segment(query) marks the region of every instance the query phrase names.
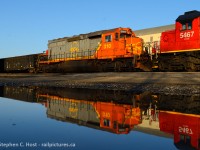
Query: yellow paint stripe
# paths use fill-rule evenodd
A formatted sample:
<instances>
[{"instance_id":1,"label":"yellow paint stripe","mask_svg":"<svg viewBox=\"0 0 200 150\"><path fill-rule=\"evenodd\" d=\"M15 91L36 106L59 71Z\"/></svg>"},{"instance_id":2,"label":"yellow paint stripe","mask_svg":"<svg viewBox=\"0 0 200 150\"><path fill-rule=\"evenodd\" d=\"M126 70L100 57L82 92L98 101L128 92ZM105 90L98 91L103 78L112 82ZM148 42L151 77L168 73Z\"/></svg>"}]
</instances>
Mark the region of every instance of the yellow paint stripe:
<instances>
[{"instance_id":1,"label":"yellow paint stripe","mask_svg":"<svg viewBox=\"0 0 200 150\"><path fill-rule=\"evenodd\" d=\"M200 49L190 49L186 50L176 50L170 51L160 52L161 54L164 53L170 53L179 52L183 52L196 51L200 51Z\"/></svg>"},{"instance_id":2,"label":"yellow paint stripe","mask_svg":"<svg viewBox=\"0 0 200 150\"><path fill-rule=\"evenodd\" d=\"M85 56L87 57L80 57L72 58L68 58L56 59L45 61L39 61L39 64L44 64L55 63L68 61L73 60L82 60L95 59L95 56L89 56L91 57Z\"/></svg>"},{"instance_id":3,"label":"yellow paint stripe","mask_svg":"<svg viewBox=\"0 0 200 150\"><path fill-rule=\"evenodd\" d=\"M182 115L195 117L200 118L200 115L191 114L187 114L178 112L166 111L159 111L162 112L172 114Z\"/></svg>"}]
</instances>

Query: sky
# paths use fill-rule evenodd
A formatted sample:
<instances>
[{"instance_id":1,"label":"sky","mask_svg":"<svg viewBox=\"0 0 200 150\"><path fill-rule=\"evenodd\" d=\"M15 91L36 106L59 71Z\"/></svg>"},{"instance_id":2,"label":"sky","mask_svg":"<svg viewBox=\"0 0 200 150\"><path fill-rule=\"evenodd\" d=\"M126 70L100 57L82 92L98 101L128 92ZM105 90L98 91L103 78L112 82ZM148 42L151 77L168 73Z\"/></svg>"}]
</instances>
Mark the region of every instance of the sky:
<instances>
[{"instance_id":1,"label":"sky","mask_svg":"<svg viewBox=\"0 0 200 150\"><path fill-rule=\"evenodd\" d=\"M174 24L177 17L187 11L196 10L200 11L200 0L142 0L138 1L130 0L99 0L101 1L93 0L0 0L0 58L12 57L31 54L40 53L48 49L47 44L48 44L48 40L92 32L100 30L110 29L118 27L129 27L134 30L136 30L165 25Z\"/></svg>"}]
</instances>

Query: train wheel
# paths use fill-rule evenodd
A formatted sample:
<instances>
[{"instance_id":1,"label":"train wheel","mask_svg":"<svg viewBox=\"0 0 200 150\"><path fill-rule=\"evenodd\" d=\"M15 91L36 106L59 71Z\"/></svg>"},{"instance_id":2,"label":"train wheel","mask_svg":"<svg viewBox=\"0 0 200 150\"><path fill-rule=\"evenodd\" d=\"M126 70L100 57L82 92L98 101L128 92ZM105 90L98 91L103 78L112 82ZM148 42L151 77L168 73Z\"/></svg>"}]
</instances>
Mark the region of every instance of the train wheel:
<instances>
[{"instance_id":1,"label":"train wheel","mask_svg":"<svg viewBox=\"0 0 200 150\"><path fill-rule=\"evenodd\" d=\"M192 72L197 71L196 67L194 63L187 63L187 67L185 67L186 69L185 70L189 72Z\"/></svg>"},{"instance_id":2,"label":"train wheel","mask_svg":"<svg viewBox=\"0 0 200 150\"><path fill-rule=\"evenodd\" d=\"M164 66L163 68L164 64L161 62L158 63L158 68L160 71L164 71Z\"/></svg>"},{"instance_id":3,"label":"train wheel","mask_svg":"<svg viewBox=\"0 0 200 150\"><path fill-rule=\"evenodd\" d=\"M103 63L98 62L98 64L97 62L95 66L97 67L97 71L100 72L104 72L105 70L105 64Z\"/></svg>"},{"instance_id":4,"label":"train wheel","mask_svg":"<svg viewBox=\"0 0 200 150\"><path fill-rule=\"evenodd\" d=\"M28 71L30 73L36 73L35 69L33 68L29 68Z\"/></svg>"},{"instance_id":5,"label":"train wheel","mask_svg":"<svg viewBox=\"0 0 200 150\"><path fill-rule=\"evenodd\" d=\"M114 70L116 72L120 72L121 71L122 63L120 61L116 61L115 63Z\"/></svg>"}]
</instances>

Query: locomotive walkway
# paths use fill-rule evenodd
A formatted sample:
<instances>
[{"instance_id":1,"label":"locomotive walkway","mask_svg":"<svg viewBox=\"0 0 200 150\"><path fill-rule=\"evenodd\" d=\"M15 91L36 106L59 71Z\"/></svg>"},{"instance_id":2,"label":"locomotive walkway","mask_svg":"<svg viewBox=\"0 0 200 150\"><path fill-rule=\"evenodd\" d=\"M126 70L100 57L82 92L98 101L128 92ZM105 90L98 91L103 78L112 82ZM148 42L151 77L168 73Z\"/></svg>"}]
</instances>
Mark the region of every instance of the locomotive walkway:
<instances>
[{"instance_id":1,"label":"locomotive walkway","mask_svg":"<svg viewBox=\"0 0 200 150\"><path fill-rule=\"evenodd\" d=\"M147 91L160 93L187 94L200 94L200 72L129 72L125 73L119 72L121 73L106 72L108 73L89 73L57 74L25 74L0 74L0 84L1 86L5 85L10 86L49 86L58 87L81 88L102 89L115 90L122 90L137 91L142 92Z\"/></svg>"}]
</instances>

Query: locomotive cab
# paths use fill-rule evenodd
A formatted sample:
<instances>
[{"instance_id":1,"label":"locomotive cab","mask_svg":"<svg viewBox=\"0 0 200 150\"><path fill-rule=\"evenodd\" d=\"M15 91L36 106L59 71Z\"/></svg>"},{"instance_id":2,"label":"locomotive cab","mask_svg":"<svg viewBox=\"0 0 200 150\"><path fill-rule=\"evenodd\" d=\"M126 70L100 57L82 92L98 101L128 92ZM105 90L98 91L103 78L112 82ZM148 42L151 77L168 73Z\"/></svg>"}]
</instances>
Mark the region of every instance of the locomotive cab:
<instances>
[{"instance_id":1,"label":"locomotive cab","mask_svg":"<svg viewBox=\"0 0 200 150\"><path fill-rule=\"evenodd\" d=\"M101 44L97 52L97 58L100 59L111 59L129 57L133 57L133 55L140 55L142 52L142 39L139 38L135 36L134 32L129 28L115 28L117 29L109 30L107 31L102 34Z\"/></svg>"},{"instance_id":2,"label":"locomotive cab","mask_svg":"<svg viewBox=\"0 0 200 150\"><path fill-rule=\"evenodd\" d=\"M183 50L196 49L200 49L200 12L198 11L189 11L191 12L187 12L183 15L179 16L176 20L176 45L177 49Z\"/></svg>"},{"instance_id":3,"label":"locomotive cab","mask_svg":"<svg viewBox=\"0 0 200 150\"><path fill-rule=\"evenodd\" d=\"M161 38L161 42L160 46L161 52L179 52L184 51L199 50L200 48L200 12L195 10L193 11L185 12L184 15L180 15L176 20L176 25L175 23L176 28L175 30L167 31L162 33Z\"/></svg>"},{"instance_id":4,"label":"locomotive cab","mask_svg":"<svg viewBox=\"0 0 200 150\"><path fill-rule=\"evenodd\" d=\"M149 60L149 56L147 52L143 50L143 39L138 37L136 37L135 33L129 28L116 28L116 29L105 31L101 36L101 43L98 48L96 54L96 58L99 59L103 59L106 61L110 61L110 63L105 66L101 63L100 68L112 68L116 71L126 71L137 70L150 71L151 69L151 63Z\"/></svg>"},{"instance_id":5,"label":"locomotive cab","mask_svg":"<svg viewBox=\"0 0 200 150\"><path fill-rule=\"evenodd\" d=\"M101 128L109 130L117 134L126 134L130 132L134 127L134 125L136 125L140 123L141 121L141 112L139 107L133 107L129 105L124 105L122 106L111 103L107 103L97 102L96 108L95 109L99 115L100 122L100 126Z\"/></svg>"}]
</instances>

